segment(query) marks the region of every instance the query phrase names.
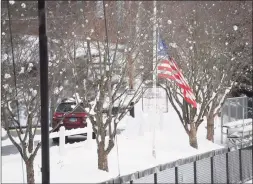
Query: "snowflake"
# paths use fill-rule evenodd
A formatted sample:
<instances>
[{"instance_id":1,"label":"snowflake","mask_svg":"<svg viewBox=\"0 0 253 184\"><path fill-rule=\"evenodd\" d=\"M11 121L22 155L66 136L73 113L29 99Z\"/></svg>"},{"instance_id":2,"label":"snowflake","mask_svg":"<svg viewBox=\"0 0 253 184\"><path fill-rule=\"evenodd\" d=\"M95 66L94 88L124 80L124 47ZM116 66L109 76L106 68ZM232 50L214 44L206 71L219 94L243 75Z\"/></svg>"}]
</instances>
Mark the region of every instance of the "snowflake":
<instances>
[{"instance_id":1,"label":"snowflake","mask_svg":"<svg viewBox=\"0 0 253 184\"><path fill-rule=\"evenodd\" d=\"M168 20L167 23L170 24L173 22L170 20Z\"/></svg>"},{"instance_id":2,"label":"snowflake","mask_svg":"<svg viewBox=\"0 0 253 184\"><path fill-rule=\"evenodd\" d=\"M89 22L87 18L85 21L87 24Z\"/></svg>"},{"instance_id":3,"label":"snowflake","mask_svg":"<svg viewBox=\"0 0 253 184\"><path fill-rule=\"evenodd\" d=\"M234 25L233 27L234 31L237 31L238 30L238 26Z\"/></svg>"},{"instance_id":4,"label":"snowflake","mask_svg":"<svg viewBox=\"0 0 253 184\"><path fill-rule=\"evenodd\" d=\"M228 45L228 42L225 42L225 45Z\"/></svg>"},{"instance_id":5,"label":"snowflake","mask_svg":"<svg viewBox=\"0 0 253 184\"><path fill-rule=\"evenodd\" d=\"M177 44L175 43L170 43L170 46L174 48L177 48Z\"/></svg>"},{"instance_id":6,"label":"snowflake","mask_svg":"<svg viewBox=\"0 0 253 184\"><path fill-rule=\"evenodd\" d=\"M10 0L9 2L12 6L15 2L14 0Z\"/></svg>"},{"instance_id":7,"label":"snowflake","mask_svg":"<svg viewBox=\"0 0 253 184\"><path fill-rule=\"evenodd\" d=\"M21 67L21 69L19 73L19 74L24 73L25 67Z\"/></svg>"},{"instance_id":8,"label":"snowflake","mask_svg":"<svg viewBox=\"0 0 253 184\"><path fill-rule=\"evenodd\" d=\"M30 72L32 70L33 64L34 63L30 63L29 62L27 71Z\"/></svg>"},{"instance_id":9,"label":"snowflake","mask_svg":"<svg viewBox=\"0 0 253 184\"><path fill-rule=\"evenodd\" d=\"M86 37L87 40L91 40L91 38L90 37Z\"/></svg>"},{"instance_id":10,"label":"snowflake","mask_svg":"<svg viewBox=\"0 0 253 184\"><path fill-rule=\"evenodd\" d=\"M105 4L105 7L108 7L108 4Z\"/></svg>"},{"instance_id":11,"label":"snowflake","mask_svg":"<svg viewBox=\"0 0 253 184\"><path fill-rule=\"evenodd\" d=\"M26 4L24 3L22 3L21 6L22 8L26 8Z\"/></svg>"},{"instance_id":12,"label":"snowflake","mask_svg":"<svg viewBox=\"0 0 253 184\"><path fill-rule=\"evenodd\" d=\"M80 9L81 12L83 12L83 9Z\"/></svg>"},{"instance_id":13,"label":"snowflake","mask_svg":"<svg viewBox=\"0 0 253 184\"><path fill-rule=\"evenodd\" d=\"M11 75L9 74L5 74L4 77L6 79L11 78Z\"/></svg>"},{"instance_id":14,"label":"snowflake","mask_svg":"<svg viewBox=\"0 0 253 184\"><path fill-rule=\"evenodd\" d=\"M9 85L8 84L4 84L3 87L5 89L9 87Z\"/></svg>"},{"instance_id":15,"label":"snowflake","mask_svg":"<svg viewBox=\"0 0 253 184\"><path fill-rule=\"evenodd\" d=\"M2 32L3 37L6 33L4 32Z\"/></svg>"}]
</instances>

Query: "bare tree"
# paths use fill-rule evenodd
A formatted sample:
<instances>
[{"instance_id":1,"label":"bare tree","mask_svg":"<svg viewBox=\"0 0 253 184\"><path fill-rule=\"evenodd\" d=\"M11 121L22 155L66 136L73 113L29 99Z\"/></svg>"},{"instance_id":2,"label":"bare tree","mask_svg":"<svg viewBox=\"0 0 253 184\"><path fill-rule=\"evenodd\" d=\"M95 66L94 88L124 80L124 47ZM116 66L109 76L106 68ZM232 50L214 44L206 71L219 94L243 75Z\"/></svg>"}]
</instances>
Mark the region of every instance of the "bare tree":
<instances>
[{"instance_id":1,"label":"bare tree","mask_svg":"<svg viewBox=\"0 0 253 184\"><path fill-rule=\"evenodd\" d=\"M109 171L108 164L108 156L115 145L115 139L117 132L117 127L119 122L128 112L132 107L133 104L137 103L141 96L142 86L146 78L145 74L151 71L148 67L144 68L144 63L149 63L143 59L145 54L150 54L153 52L148 53L143 51L143 45L150 45L152 48L152 40L143 34L140 28L140 22L136 21L137 13L143 21L151 12L147 13L145 18L144 11L138 14L138 2L129 2L121 4L125 9L122 8L119 13L120 7L115 8L114 4L119 5L118 2L106 2L106 15L100 18L103 22L97 25L96 34L92 36L85 34L91 32L83 27L85 35L76 34L80 28L74 27L68 31L73 32L73 36L68 38L64 37L58 38L62 47L63 56L66 70L67 73L71 73L68 78L69 82L68 86L72 91L73 95L78 94L76 97L80 96L79 103L84 103L84 111L88 114L88 119L96 136L98 160L98 168L102 170ZM145 29L152 29L152 22ZM104 20L106 16L107 23L106 27ZM121 16L115 18L115 13Z\"/></svg>"},{"instance_id":2,"label":"bare tree","mask_svg":"<svg viewBox=\"0 0 253 184\"><path fill-rule=\"evenodd\" d=\"M13 51L14 55L12 59L12 52L6 52L2 61L2 69L4 69L1 76L2 80L2 102L1 104L3 121L9 138L13 144L18 150L26 165L27 177L27 183L35 183L34 176L34 168L33 163L36 155L40 147L40 143L35 144L34 140L40 120L39 116L40 112L39 90L38 79L37 63L35 62L38 58L38 51L36 48L36 43L38 43L38 38L25 37L13 38ZM12 73L13 69L12 60L14 57L16 65L15 67L16 73ZM15 131L16 137L10 132L12 127ZM2 45L2 49L6 47L6 45ZM16 84L14 83L16 79Z\"/></svg>"},{"instance_id":3,"label":"bare tree","mask_svg":"<svg viewBox=\"0 0 253 184\"><path fill-rule=\"evenodd\" d=\"M176 85L169 82L167 85L163 85L167 90L169 98L181 121L186 132L189 136L190 145L195 148L198 148L197 137L197 131L199 126L203 121L206 116L207 119L207 139L213 140L214 117L218 114L221 106L234 84L239 75L241 75L243 69L248 63L241 63L236 55L237 51L233 48L228 46L226 39L231 39L231 36L227 36L230 31L228 31L228 26L233 31L233 24L231 21L229 25L224 25L225 20L221 20L220 16L213 16L213 20L207 19L216 12L211 2L192 2L178 3L174 7L184 12L184 19L176 18L172 16L169 24L170 33L169 38L173 40L178 39L176 44L172 47L171 52L175 58L192 88L196 98L196 100L199 105L197 109L194 109L184 101L179 89ZM224 18L231 14L232 10L226 11L227 4L225 3L218 7ZM236 39L241 39L241 35L233 34ZM237 41L234 45L235 47L239 47L240 43ZM176 25L171 22L177 22L179 20L181 24ZM180 30L180 35L177 34ZM166 27L162 29L165 31Z\"/></svg>"}]
</instances>

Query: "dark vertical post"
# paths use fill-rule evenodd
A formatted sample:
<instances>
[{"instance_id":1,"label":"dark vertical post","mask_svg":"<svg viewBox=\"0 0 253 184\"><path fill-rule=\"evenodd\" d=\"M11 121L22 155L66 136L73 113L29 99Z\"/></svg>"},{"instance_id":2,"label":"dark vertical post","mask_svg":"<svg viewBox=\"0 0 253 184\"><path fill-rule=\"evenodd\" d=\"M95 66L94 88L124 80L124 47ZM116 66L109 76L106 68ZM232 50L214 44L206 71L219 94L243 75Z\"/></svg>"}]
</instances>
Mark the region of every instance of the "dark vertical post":
<instances>
[{"instance_id":1,"label":"dark vertical post","mask_svg":"<svg viewBox=\"0 0 253 184\"><path fill-rule=\"evenodd\" d=\"M154 173L154 184L157 184L157 173Z\"/></svg>"},{"instance_id":2,"label":"dark vertical post","mask_svg":"<svg viewBox=\"0 0 253 184\"><path fill-rule=\"evenodd\" d=\"M130 116L135 117L134 108L134 102L131 102L130 105L130 109L131 107L130 112Z\"/></svg>"},{"instance_id":3,"label":"dark vertical post","mask_svg":"<svg viewBox=\"0 0 253 184\"><path fill-rule=\"evenodd\" d=\"M48 50L47 45L46 24L45 0L38 0L38 7L39 27L39 43L40 65L40 85L41 107L41 132L42 154L42 183L46 183L49 184L50 182L50 170L49 149L49 126L48 117L49 113L48 102Z\"/></svg>"},{"instance_id":4,"label":"dark vertical post","mask_svg":"<svg viewBox=\"0 0 253 184\"><path fill-rule=\"evenodd\" d=\"M133 184L133 180L132 181L131 179L130 184Z\"/></svg>"},{"instance_id":5,"label":"dark vertical post","mask_svg":"<svg viewBox=\"0 0 253 184\"><path fill-rule=\"evenodd\" d=\"M213 157L209 158L211 159L211 184L215 183L214 182L214 168L213 161Z\"/></svg>"},{"instance_id":6,"label":"dark vertical post","mask_svg":"<svg viewBox=\"0 0 253 184\"><path fill-rule=\"evenodd\" d=\"M178 184L178 167L175 167L175 184Z\"/></svg>"},{"instance_id":7,"label":"dark vertical post","mask_svg":"<svg viewBox=\"0 0 253 184\"><path fill-rule=\"evenodd\" d=\"M228 157L228 153L226 153L226 174L227 180L227 184L229 184L229 170Z\"/></svg>"},{"instance_id":8,"label":"dark vertical post","mask_svg":"<svg viewBox=\"0 0 253 184\"><path fill-rule=\"evenodd\" d=\"M239 162L240 176L240 182L244 182L241 180L243 180L242 173L242 149L239 149Z\"/></svg>"},{"instance_id":9,"label":"dark vertical post","mask_svg":"<svg viewBox=\"0 0 253 184\"><path fill-rule=\"evenodd\" d=\"M196 184L197 182L197 166L196 162L197 161L193 162L194 168L194 183Z\"/></svg>"}]
</instances>

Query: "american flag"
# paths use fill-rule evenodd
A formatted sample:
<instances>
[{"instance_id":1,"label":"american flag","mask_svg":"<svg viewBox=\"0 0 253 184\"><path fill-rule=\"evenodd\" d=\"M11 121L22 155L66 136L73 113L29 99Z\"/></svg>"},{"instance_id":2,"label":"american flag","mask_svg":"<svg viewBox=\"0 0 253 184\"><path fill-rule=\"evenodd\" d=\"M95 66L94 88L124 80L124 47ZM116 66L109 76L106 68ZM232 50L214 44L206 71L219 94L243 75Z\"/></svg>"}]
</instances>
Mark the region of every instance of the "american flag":
<instances>
[{"instance_id":1,"label":"american flag","mask_svg":"<svg viewBox=\"0 0 253 184\"><path fill-rule=\"evenodd\" d=\"M164 78L168 80L172 80L176 82L176 83L181 89L181 91L186 102L187 102L190 104L195 108L197 108L196 98L195 97L192 90L189 85L186 81L178 66L173 58L168 55L168 51L167 53L168 48L164 41L160 39L158 39L158 51L157 55L158 63L157 71L159 79L160 78Z\"/></svg>"}]
</instances>

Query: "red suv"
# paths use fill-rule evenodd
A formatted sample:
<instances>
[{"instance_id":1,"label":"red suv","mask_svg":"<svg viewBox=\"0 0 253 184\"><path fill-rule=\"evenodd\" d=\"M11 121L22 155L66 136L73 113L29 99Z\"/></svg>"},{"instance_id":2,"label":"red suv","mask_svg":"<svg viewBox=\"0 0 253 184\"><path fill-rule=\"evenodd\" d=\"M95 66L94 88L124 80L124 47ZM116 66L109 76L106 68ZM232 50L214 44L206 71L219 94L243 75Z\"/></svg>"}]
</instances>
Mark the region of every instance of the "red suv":
<instances>
[{"instance_id":1,"label":"red suv","mask_svg":"<svg viewBox=\"0 0 253 184\"><path fill-rule=\"evenodd\" d=\"M68 130L76 128L83 128L87 126L86 120L87 116L83 109L84 107L82 103L77 106L75 101L63 100L57 107L55 112L54 113L53 117L52 126L53 130L55 128L54 132L57 132L61 126L64 126L66 130ZM53 142L56 143L60 142L59 141L59 138L53 138ZM62 121L62 123L59 122Z\"/></svg>"}]
</instances>

